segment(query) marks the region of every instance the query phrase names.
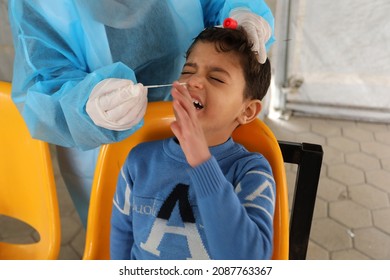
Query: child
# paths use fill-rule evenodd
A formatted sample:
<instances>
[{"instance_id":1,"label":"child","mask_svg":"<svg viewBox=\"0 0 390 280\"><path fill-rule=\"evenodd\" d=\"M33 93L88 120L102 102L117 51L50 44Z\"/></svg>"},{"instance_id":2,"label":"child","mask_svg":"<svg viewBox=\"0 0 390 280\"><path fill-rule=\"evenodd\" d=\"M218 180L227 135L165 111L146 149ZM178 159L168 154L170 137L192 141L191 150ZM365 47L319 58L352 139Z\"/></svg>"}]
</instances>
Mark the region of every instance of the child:
<instances>
[{"instance_id":1,"label":"child","mask_svg":"<svg viewBox=\"0 0 390 280\"><path fill-rule=\"evenodd\" d=\"M143 143L131 150L119 176L112 215L111 238L111 258L116 259L269 259L272 255L273 221L275 198L275 185L269 163L261 154L249 152L242 146L232 141L231 135L235 128L256 118L261 109L261 100L266 93L270 83L270 65L268 58L264 64L259 64L243 30L223 29L214 27L201 32L187 52L186 61L179 82L187 84L184 86L175 81L172 91L173 103L176 120L172 123L171 128L176 137L159 141Z\"/></svg>"}]
</instances>

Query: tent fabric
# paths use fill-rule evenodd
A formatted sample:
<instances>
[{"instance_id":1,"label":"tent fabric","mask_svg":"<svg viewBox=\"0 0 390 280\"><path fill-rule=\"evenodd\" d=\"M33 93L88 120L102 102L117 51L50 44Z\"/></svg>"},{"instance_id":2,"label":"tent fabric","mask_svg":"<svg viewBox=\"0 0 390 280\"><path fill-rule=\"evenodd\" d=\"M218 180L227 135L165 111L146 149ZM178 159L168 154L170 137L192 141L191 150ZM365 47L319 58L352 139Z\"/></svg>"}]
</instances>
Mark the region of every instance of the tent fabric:
<instances>
[{"instance_id":1,"label":"tent fabric","mask_svg":"<svg viewBox=\"0 0 390 280\"><path fill-rule=\"evenodd\" d=\"M280 43L275 45L281 49L280 40L288 42L284 84L275 85L280 88L284 86L284 109L309 114L374 121L390 121L390 115L390 0L344 0L338 1L318 0L314 1L306 0L293 0L289 4L288 38L278 38ZM287 1L279 1L287 6Z\"/></svg>"}]
</instances>

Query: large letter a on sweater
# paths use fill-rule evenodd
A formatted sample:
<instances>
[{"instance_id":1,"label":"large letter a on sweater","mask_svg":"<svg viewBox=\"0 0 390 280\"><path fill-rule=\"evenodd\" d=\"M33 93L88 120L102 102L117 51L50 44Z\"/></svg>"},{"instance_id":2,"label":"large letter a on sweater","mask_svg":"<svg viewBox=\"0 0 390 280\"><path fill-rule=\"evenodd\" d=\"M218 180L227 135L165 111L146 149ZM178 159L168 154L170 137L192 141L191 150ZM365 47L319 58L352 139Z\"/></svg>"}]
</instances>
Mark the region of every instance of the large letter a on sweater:
<instances>
[{"instance_id":1,"label":"large letter a on sweater","mask_svg":"<svg viewBox=\"0 0 390 280\"><path fill-rule=\"evenodd\" d=\"M166 233L181 235L186 237L189 251L191 255L190 259L210 259L206 251L195 223L195 218L188 199L188 191L189 187L188 185L178 184L171 193L161 207L155 220L150 233L146 242L141 244L141 248L157 256L160 256L160 252L158 248L163 238ZM178 226L168 225L168 222L177 203L178 203L180 215L184 226Z\"/></svg>"}]
</instances>

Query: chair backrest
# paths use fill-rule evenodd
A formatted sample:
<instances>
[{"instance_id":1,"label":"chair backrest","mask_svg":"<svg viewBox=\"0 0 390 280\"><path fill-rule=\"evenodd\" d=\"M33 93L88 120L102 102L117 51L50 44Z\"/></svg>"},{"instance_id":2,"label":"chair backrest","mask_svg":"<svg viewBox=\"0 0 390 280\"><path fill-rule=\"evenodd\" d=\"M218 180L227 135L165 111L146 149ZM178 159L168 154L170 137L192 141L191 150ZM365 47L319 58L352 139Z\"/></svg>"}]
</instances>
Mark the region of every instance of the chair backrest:
<instances>
[{"instance_id":1,"label":"chair backrest","mask_svg":"<svg viewBox=\"0 0 390 280\"><path fill-rule=\"evenodd\" d=\"M304 260L306 257L315 205L317 192L321 171L323 157L324 153L321 145L310 143L301 143L286 141L278 141L283 156L284 162L297 165L296 178L294 189L294 195L290 207L289 260Z\"/></svg>"},{"instance_id":2,"label":"chair backrest","mask_svg":"<svg viewBox=\"0 0 390 280\"><path fill-rule=\"evenodd\" d=\"M39 241L27 244L19 244L0 242L0 259L57 259L60 249L60 223L58 203L52 166L48 144L44 142L32 139L22 117L11 99L11 84L6 82L0 82L0 214L22 221L35 229L39 235Z\"/></svg>"},{"instance_id":3,"label":"chair backrest","mask_svg":"<svg viewBox=\"0 0 390 280\"><path fill-rule=\"evenodd\" d=\"M104 145L101 149L97 163L91 196L88 218L85 249L83 259L109 259L109 246L110 224L113 198L115 191L118 174L130 150L140 142L155 140L165 138L173 135L170 128L170 124L174 118L174 115L171 102L154 102L149 104L144 121L144 126L130 137L120 142ZM244 145L248 150L260 152L267 158L271 165L276 183L277 191L274 222L274 246L273 259L288 259L289 237L289 221L288 198L284 164L281 152L277 141L270 130L261 120L257 120L247 125L239 127L235 132L233 136L234 140Z\"/></svg>"}]
</instances>

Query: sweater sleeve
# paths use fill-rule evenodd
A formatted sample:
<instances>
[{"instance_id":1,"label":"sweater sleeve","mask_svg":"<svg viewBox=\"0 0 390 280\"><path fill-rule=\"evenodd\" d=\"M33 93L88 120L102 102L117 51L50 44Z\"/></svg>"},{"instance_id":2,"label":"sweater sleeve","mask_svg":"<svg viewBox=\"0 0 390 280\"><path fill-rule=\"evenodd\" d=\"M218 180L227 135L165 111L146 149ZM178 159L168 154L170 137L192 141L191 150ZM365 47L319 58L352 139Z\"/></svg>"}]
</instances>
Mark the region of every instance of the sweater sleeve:
<instances>
[{"instance_id":1,"label":"sweater sleeve","mask_svg":"<svg viewBox=\"0 0 390 280\"><path fill-rule=\"evenodd\" d=\"M110 244L110 255L111 259L121 260L126 259L130 259L131 255L131 250L134 242L132 226L132 207L131 203L132 199L132 183L129 175L126 171L126 165L124 165L121 170L118 179L116 192L113 201L113 207L111 221Z\"/></svg>"},{"instance_id":2,"label":"sweater sleeve","mask_svg":"<svg viewBox=\"0 0 390 280\"><path fill-rule=\"evenodd\" d=\"M235 189L230 182L228 182L214 157L190 171L190 175L195 191L200 214L212 258L217 259L271 259L273 236L273 221L275 198L275 183L268 162L263 158L249 161L245 166L244 175Z\"/></svg>"}]
</instances>

